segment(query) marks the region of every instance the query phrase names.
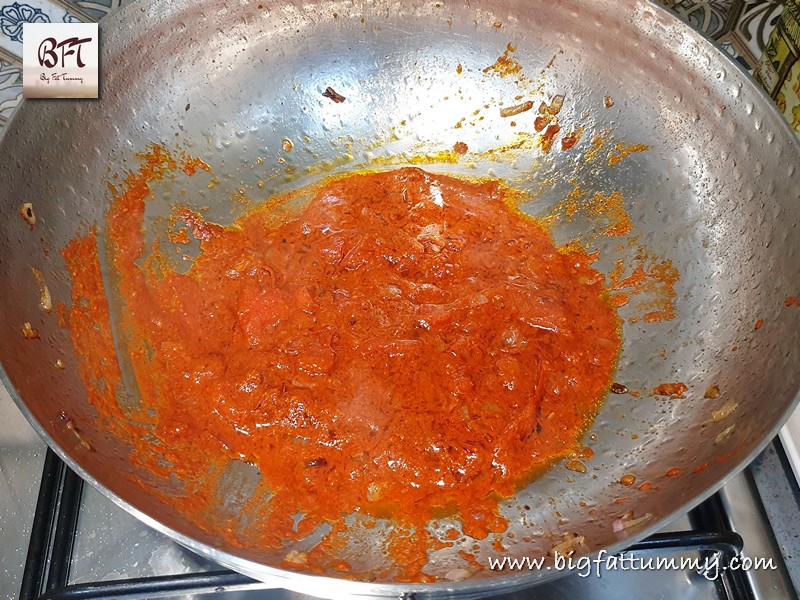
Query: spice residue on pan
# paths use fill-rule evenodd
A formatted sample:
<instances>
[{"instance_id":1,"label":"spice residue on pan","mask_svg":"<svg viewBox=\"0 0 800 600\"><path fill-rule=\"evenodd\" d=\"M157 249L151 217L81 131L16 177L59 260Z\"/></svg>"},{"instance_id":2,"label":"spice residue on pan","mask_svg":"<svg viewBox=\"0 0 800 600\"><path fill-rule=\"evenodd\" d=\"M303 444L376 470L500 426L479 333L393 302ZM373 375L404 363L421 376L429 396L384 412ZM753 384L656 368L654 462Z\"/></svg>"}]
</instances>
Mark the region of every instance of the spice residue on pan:
<instances>
[{"instance_id":1,"label":"spice residue on pan","mask_svg":"<svg viewBox=\"0 0 800 600\"><path fill-rule=\"evenodd\" d=\"M585 152L585 160L589 163L591 163L598 159L599 156L611 137L611 130L595 131L592 135L589 149Z\"/></svg>"},{"instance_id":2,"label":"spice residue on pan","mask_svg":"<svg viewBox=\"0 0 800 600\"><path fill-rule=\"evenodd\" d=\"M335 103L341 103L345 102L346 98L342 95L335 91L332 87L328 86L322 94L322 96L331 100Z\"/></svg>"},{"instance_id":3,"label":"spice residue on pan","mask_svg":"<svg viewBox=\"0 0 800 600\"><path fill-rule=\"evenodd\" d=\"M677 382L675 383L664 383L660 384L651 390L650 395L664 396L673 399L681 399L685 398L685 394L688 390L688 388L683 382Z\"/></svg>"},{"instance_id":4,"label":"spice residue on pan","mask_svg":"<svg viewBox=\"0 0 800 600\"><path fill-rule=\"evenodd\" d=\"M622 159L633 153L647 151L649 147L643 144L626 144L622 142L617 142L612 150L609 154L608 162L610 167L616 165L622 161Z\"/></svg>"},{"instance_id":5,"label":"spice residue on pan","mask_svg":"<svg viewBox=\"0 0 800 600\"><path fill-rule=\"evenodd\" d=\"M495 63L483 69L483 72L487 74L495 74L501 76L501 77L515 75L519 74L522 70L522 66L511 56L516 50L515 46L509 42L503 54L497 59Z\"/></svg>"},{"instance_id":6,"label":"spice residue on pan","mask_svg":"<svg viewBox=\"0 0 800 600\"><path fill-rule=\"evenodd\" d=\"M211 171L209 165L199 158L191 157L182 152L180 159L180 168L186 175L194 175L199 170L207 172Z\"/></svg>"},{"instance_id":7,"label":"spice residue on pan","mask_svg":"<svg viewBox=\"0 0 800 600\"><path fill-rule=\"evenodd\" d=\"M26 321L22 326L22 333L25 339L39 339L39 334L37 329L33 327L31 323Z\"/></svg>"},{"instance_id":8,"label":"spice residue on pan","mask_svg":"<svg viewBox=\"0 0 800 600\"><path fill-rule=\"evenodd\" d=\"M542 152L546 154L550 152L555 142L557 136L562 129L558 123L549 124L540 137L538 143L542 150Z\"/></svg>"},{"instance_id":9,"label":"spice residue on pan","mask_svg":"<svg viewBox=\"0 0 800 600\"><path fill-rule=\"evenodd\" d=\"M28 202L23 203L20 209L20 215L28 224L31 230L35 227L36 223L36 217L34 212L32 203Z\"/></svg>"},{"instance_id":10,"label":"spice residue on pan","mask_svg":"<svg viewBox=\"0 0 800 600\"><path fill-rule=\"evenodd\" d=\"M72 344L79 359L79 374L88 392L88 400L97 410L101 418L113 423L123 423L127 418L119 403L117 392L121 387L122 379L111 330L111 317L101 270L96 230L93 228L86 237L76 239L70 242L62 253L72 280L72 303L67 316Z\"/></svg>"},{"instance_id":11,"label":"spice residue on pan","mask_svg":"<svg viewBox=\"0 0 800 600\"><path fill-rule=\"evenodd\" d=\"M551 223L561 218L568 222L573 221L579 214L597 220L601 218L608 224L600 233L607 236L624 236L631 233L632 227L630 217L625 209L624 199L620 191L615 191L610 194L605 194L598 192L590 196L587 192L580 188L576 188L556 205L548 219Z\"/></svg>"},{"instance_id":12,"label":"spice residue on pan","mask_svg":"<svg viewBox=\"0 0 800 600\"><path fill-rule=\"evenodd\" d=\"M342 516L356 511L395 522L388 549L398 566L394 579L421 581L432 539L424 525L442 513L458 518L465 534L478 540L507 528L497 504L561 457L592 457L579 441L608 391L620 343L619 322L590 255L579 248L556 248L544 226L513 208L512 193L496 181L468 182L411 168L343 177L306 191L312 200L300 212L283 208L300 194L276 198L225 228L184 207L176 207L174 222L199 243L202 251L185 274L171 271L157 253L148 255L143 236L143 220L153 181L187 163L154 146L141 169L118 188L108 217L107 250L120 303L115 325L140 397L134 425L115 395L121 383L99 263L96 231L72 242L63 253L74 281L70 328L92 404L134 444L133 458L160 476L176 478L192 488L191 496L164 498L197 525L213 528L206 520L218 510L214 481L223 475L228 461L244 461L263 472L262 482L240 512L252 521L247 531L230 530L230 542L278 551L286 541L301 539L325 522L343 527ZM336 558L343 540L337 532L314 550L285 562L310 571L352 568ZM565 368L563 356L587 356Z\"/></svg>"},{"instance_id":13,"label":"spice residue on pan","mask_svg":"<svg viewBox=\"0 0 800 600\"><path fill-rule=\"evenodd\" d=\"M562 151L570 150L579 142L582 137L583 133L583 127L578 126L569 133L565 134L562 138L561 143Z\"/></svg>"},{"instance_id":14,"label":"spice residue on pan","mask_svg":"<svg viewBox=\"0 0 800 600\"><path fill-rule=\"evenodd\" d=\"M677 294L674 288L680 277L678 271L669 259L663 260L653 255L640 245L631 258L615 260L615 265L609 274L610 286L618 300L617 305L621 306L629 303L632 297L637 297L636 308L637 314L631 316L626 319L632 323L643 321L647 323L654 323L674 319L677 313L676 304Z\"/></svg>"}]
</instances>

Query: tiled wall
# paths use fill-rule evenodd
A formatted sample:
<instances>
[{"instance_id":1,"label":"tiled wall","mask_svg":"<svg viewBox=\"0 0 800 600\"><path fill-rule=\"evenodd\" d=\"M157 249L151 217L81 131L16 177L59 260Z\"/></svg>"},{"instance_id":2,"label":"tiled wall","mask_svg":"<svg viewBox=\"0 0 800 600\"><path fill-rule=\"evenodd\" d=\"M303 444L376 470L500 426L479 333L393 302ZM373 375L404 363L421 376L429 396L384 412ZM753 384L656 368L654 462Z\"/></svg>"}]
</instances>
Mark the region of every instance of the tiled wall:
<instances>
[{"instance_id":1,"label":"tiled wall","mask_svg":"<svg viewBox=\"0 0 800 600\"><path fill-rule=\"evenodd\" d=\"M22 40L22 22L62 22L99 20L131 0L0 0L0 134L22 96L21 60ZM782 10L783 0L660 0L667 6L677 13L680 18L717 40L725 49L748 69L757 62Z\"/></svg>"}]
</instances>

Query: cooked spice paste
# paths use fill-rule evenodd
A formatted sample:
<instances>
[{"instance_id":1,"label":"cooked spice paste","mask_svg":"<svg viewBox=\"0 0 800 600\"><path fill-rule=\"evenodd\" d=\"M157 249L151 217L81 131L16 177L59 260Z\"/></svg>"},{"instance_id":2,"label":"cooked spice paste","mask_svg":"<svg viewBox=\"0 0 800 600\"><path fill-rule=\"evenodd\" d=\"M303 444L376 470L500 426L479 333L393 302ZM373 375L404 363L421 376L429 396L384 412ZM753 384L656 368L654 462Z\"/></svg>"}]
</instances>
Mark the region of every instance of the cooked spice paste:
<instances>
[{"instance_id":1,"label":"cooked spice paste","mask_svg":"<svg viewBox=\"0 0 800 600\"><path fill-rule=\"evenodd\" d=\"M424 579L425 525L433 518L452 514L462 521L465 534L481 539L508 526L498 512L498 500L509 496L559 458L579 453L581 439L609 388L620 344L619 322L590 256L578 248L557 249L546 229L514 208L514 194L496 181L466 181L410 168L345 176L313 189L307 207L276 219L284 200L276 199L224 228L183 207L174 209L203 250L185 274L166 269L157 254L145 260L143 218L151 180L176 164L157 147L147 166L118 193L108 220L109 258L121 307L117 328L141 398L136 417L149 431L134 452L142 461L153 448L170 463L154 460L150 466L192 484L186 497L169 500L191 519L202 523L216 486L207 484L229 459L245 461L260 468L265 488L248 509L261 513L258 544L273 548L354 512L392 519L400 530L417 533L390 546L402 570L399 579ZM99 272L91 245L80 239L67 249L68 264L79 290L97 291ZM87 386L97 385L99 365L91 357L85 312L93 305L74 295L72 334L85 358ZM288 566L314 568L307 555L291 554ZM115 417L120 411L97 400L98 410Z\"/></svg>"}]
</instances>

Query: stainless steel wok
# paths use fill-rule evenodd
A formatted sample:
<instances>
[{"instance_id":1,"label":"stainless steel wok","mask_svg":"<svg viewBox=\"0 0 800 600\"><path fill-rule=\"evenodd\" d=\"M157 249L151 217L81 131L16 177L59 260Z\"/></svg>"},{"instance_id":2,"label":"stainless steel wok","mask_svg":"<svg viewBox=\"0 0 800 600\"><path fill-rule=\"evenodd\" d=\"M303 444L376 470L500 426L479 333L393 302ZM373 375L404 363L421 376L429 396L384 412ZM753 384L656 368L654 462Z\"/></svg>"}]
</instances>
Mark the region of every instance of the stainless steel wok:
<instances>
[{"instance_id":1,"label":"stainless steel wok","mask_svg":"<svg viewBox=\"0 0 800 600\"><path fill-rule=\"evenodd\" d=\"M714 47L656 5L640 0L510 0L242 1L176 0L137 2L102 23L101 98L96 101L26 101L14 117L0 146L0 354L3 380L26 416L67 463L121 506L188 547L234 569L282 587L334 598L343 594L396 595L405 592L484 594L529 585L559 572L479 572L460 582L465 564L452 547L432 554L426 571L441 578L437 584L405 585L382 580L363 582L294 573L276 568L282 555L229 547L218 533L202 531L125 475L148 477L129 462L126 443L99 429L77 373L68 333L39 308L39 286L31 268L42 271L54 301L69 301L69 284L59 252L72 237L97 223L102 233L109 175L136 167L135 153L153 142L176 146L209 162L221 182L211 191L199 177L184 185L192 202L228 222L241 208L228 200L240 187L264 196L387 156L412 157L445 150L462 140L476 153L514 143L517 131L532 131L533 111L519 116L516 130L500 117L498 106L522 95L535 103L565 93L562 122L583 123L586 133L574 151L545 154L537 147L437 164L433 153L427 169L477 176L496 175L531 193L528 213L548 215L576 178L589 190L622 191L641 244L679 268L675 319L659 323L631 322L631 307L623 307L625 347L615 379L643 395L611 395L586 440L596 453L586 474L568 472L559 465L502 506L512 523L504 539L510 556L541 555L566 531L586 536L587 552L620 550L706 497L761 450L789 414L800 388L800 308L785 306L785 298L800 293L800 151L785 122L749 77ZM577 237L601 249L600 269L608 271L619 252L620 239L592 235L598 223L582 220L554 226L558 242ZM615 166L585 160L593 133L609 129L616 140L650 146ZM523 93L514 78L483 73L512 42L529 83ZM678 381L690 387L685 399L668 400L647 394L656 384ZM354 541L348 552L384 566L387 560L370 539ZM640 527L615 532L612 523L627 511L653 517ZM88 452L58 417L65 410L94 449ZM618 483L628 471L657 488L645 493ZM22 202L33 202L37 223L33 230L18 216ZM166 181L155 190L166 205L182 191ZM739 403L732 415L715 422L711 414L731 401ZM348 99L338 104L321 95L329 85ZM41 339L25 340L21 327L29 321ZM487 542L476 555L481 562L495 553ZM702 398L709 385L719 385L718 399ZM280 153L283 137L294 141L293 153ZM149 478L152 487L167 491L172 483Z\"/></svg>"}]
</instances>

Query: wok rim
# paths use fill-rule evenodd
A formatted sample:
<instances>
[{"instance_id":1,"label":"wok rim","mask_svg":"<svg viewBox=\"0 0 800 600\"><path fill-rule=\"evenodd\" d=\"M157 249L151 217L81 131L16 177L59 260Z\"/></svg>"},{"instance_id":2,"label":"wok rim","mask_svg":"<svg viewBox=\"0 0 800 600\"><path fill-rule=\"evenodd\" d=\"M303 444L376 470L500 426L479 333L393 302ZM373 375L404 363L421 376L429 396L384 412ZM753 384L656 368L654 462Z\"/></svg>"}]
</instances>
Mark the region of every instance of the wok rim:
<instances>
[{"instance_id":1,"label":"wok rim","mask_svg":"<svg viewBox=\"0 0 800 600\"><path fill-rule=\"evenodd\" d=\"M7 390L14 403L36 432L67 466L116 505L146 525L188 549L218 564L272 587L324 598L338 598L344 596L367 597L392 597L455 595L461 598L482 596L488 593L509 592L532 587L573 573L577 569L508 571L509 575L496 575L488 578L428 583L378 583L308 574L261 564L199 541L174 529L140 510L113 492L91 475L58 444L34 416L13 385L2 363L0 363L0 382ZM746 468L776 437L800 402L799 388L769 433L721 477L702 491L650 525L632 533L626 539L583 555L592 558L602 553L609 555L616 554L658 531L666 524L705 501ZM800 143L791 127L767 93L749 73L714 40L697 31L655 0L630 0L646 4L662 18L681 29L707 50L711 50L721 62L735 69L743 79L743 84L762 101L760 107L777 118L777 128L792 147ZM152 4L153 0L134 0L100 22L101 29L123 27L127 17L142 5ZM25 109L29 102L24 97L6 126L6 130L14 126L15 116Z\"/></svg>"}]
</instances>

